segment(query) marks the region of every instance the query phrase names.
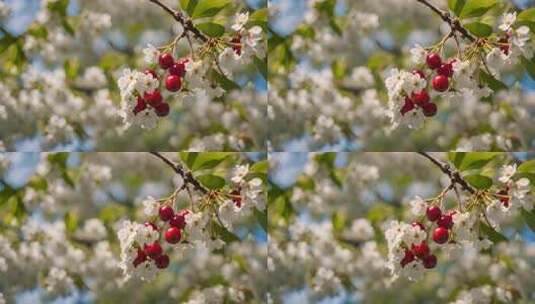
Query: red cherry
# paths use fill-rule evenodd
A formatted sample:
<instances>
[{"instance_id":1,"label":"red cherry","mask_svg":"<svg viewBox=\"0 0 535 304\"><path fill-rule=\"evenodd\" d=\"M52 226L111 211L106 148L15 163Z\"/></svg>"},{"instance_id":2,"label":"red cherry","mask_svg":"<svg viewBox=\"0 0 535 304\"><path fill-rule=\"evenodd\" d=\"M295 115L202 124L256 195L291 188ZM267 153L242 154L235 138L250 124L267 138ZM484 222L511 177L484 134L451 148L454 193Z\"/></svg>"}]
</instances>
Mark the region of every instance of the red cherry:
<instances>
[{"instance_id":1,"label":"red cherry","mask_svg":"<svg viewBox=\"0 0 535 304\"><path fill-rule=\"evenodd\" d=\"M416 69L412 71L412 73L420 76L420 78L424 79L426 78L425 74L422 70Z\"/></svg>"},{"instance_id":2,"label":"red cherry","mask_svg":"<svg viewBox=\"0 0 535 304\"><path fill-rule=\"evenodd\" d=\"M159 216L162 221L166 221L170 220L173 216L174 215L174 211L172 207L167 205L166 205L159 207Z\"/></svg>"},{"instance_id":3,"label":"red cherry","mask_svg":"<svg viewBox=\"0 0 535 304\"><path fill-rule=\"evenodd\" d=\"M140 112L146 109L147 107L147 105L145 101L142 97L138 97L136 106L134 107L133 112L136 115Z\"/></svg>"},{"instance_id":4,"label":"red cherry","mask_svg":"<svg viewBox=\"0 0 535 304\"><path fill-rule=\"evenodd\" d=\"M423 90L419 92L413 92L411 95L412 98L411 98L415 104L421 106L429 102L430 101L430 97L427 91L425 90Z\"/></svg>"},{"instance_id":5,"label":"red cherry","mask_svg":"<svg viewBox=\"0 0 535 304\"><path fill-rule=\"evenodd\" d=\"M431 269L435 267L437 263L437 259L435 255L427 255L423 260L423 264L426 269Z\"/></svg>"},{"instance_id":6,"label":"red cherry","mask_svg":"<svg viewBox=\"0 0 535 304\"><path fill-rule=\"evenodd\" d=\"M182 60L173 64L168 70L169 74L174 75L181 77L184 77L186 73L186 71L185 62Z\"/></svg>"},{"instance_id":7,"label":"red cherry","mask_svg":"<svg viewBox=\"0 0 535 304\"><path fill-rule=\"evenodd\" d=\"M432 85L435 90L441 92L443 92L447 90L449 86L449 82L447 77L443 75L438 75L434 77L432 81Z\"/></svg>"},{"instance_id":8,"label":"red cherry","mask_svg":"<svg viewBox=\"0 0 535 304\"><path fill-rule=\"evenodd\" d=\"M405 98L405 102L403 106L400 110L400 112L403 116L404 115L408 112L409 112L415 108L413 107L415 107L413 102L408 96Z\"/></svg>"},{"instance_id":9,"label":"red cherry","mask_svg":"<svg viewBox=\"0 0 535 304\"><path fill-rule=\"evenodd\" d=\"M174 62L174 60L173 56L169 53L164 53L159 56L159 64L161 68L166 70L172 66Z\"/></svg>"},{"instance_id":10,"label":"red cherry","mask_svg":"<svg viewBox=\"0 0 535 304\"><path fill-rule=\"evenodd\" d=\"M401 262L402 267L415 260L413 259L415 259L414 255L410 250L406 249L405 251L405 255Z\"/></svg>"},{"instance_id":11,"label":"red cherry","mask_svg":"<svg viewBox=\"0 0 535 304\"><path fill-rule=\"evenodd\" d=\"M140 248L138 248L137 256L133 262L134 267L136 267L140 264L146 261L147 260L147 256L145 252Z\"/></svg>"},{"instance_id":12,"label":"red cherry","mask_svg":"<svg viewBox=\"0 0 535 304\"><path fill-rule=\"evenodd\" d=\"M433 222L439 219L441 215L441 211L439 207L437 206L431 206L426 209L426 214L428 219Z\"/></svg>"},{"instance_id":13,"label":"red cherry","mask_svg":"<svg viewBox=\"0 0 535 304\"><path fill-rule=\"evenodd\" d=\"M435 229L433 233L433 239L436 243L441 244L443 244L448 241L449 233L447 229L443 227L439 227Z\"/></svg>"},{"instance_id":14,"label":"red cherry","mask_svg":"<svg viewBox=\"0 0 535 304\"><path fill-rule=\"evenodd\" d=\"M145 245L145 253L150 257L154 259L161 255L163 251L161 246L157 241L151 244Z\"/></svg>"},{"instance_id":15,"label":"red cherry","mask_svg":"<svg viewBox=\"0 0 535 304\"><path fill-rule=\"evenodd\" d=\"M452 63L444 63L437 69L437 73L446 77L451 77L453 74L453 68Z\"/></svg>"},{"instance_id":16,"label":"red cherry","mask_svg":"<svg viewBox=\"0 0 535 304\"><path fill-rule=\"evenodd\" d=\"M167 242L171 244L175 244L179 242L181 238L181 230L175 227L170 227L165 233L165 238Z\"/></svg>"},{"instance_id":17,"label":"red cherry","mask_svg":"<svg viewBox=\"0 0 535 304\"><path fill-rule=\"evenodd\" d=\"M159 231L159 229L154 223L150 222L146 222L143 224L147 227L151 227L153 230L158 231Z\"/></svg>"},{"instance_id":18,"label":"red cherry","mask_svg":"<svg viewBox=\"0 0 535 304\"><path fill-rule=\"evenodd\" d=\"M146 69L144 72L145 74L150 75L154 78L158 80L159 78L156 72L152 69Z\"/></svg>"},{"instance_id":19,"label":"red cherry","mask_svg":"<svg viewBox=\"0 0 535 304\"><path fill-rule=\"evenodd\" d=\"M445 214L444 216L443 214L437 222L438 226L448 229L451 229L453 226L453 222L452 215L448 214Z\"/></svg>"},{"instance_id":20,"label":"red cherry","mask_svg":"<svg viewBox=\"0 0 535 304\"><path fill-rule=\"evenodd\" d=\"M412 222L411 226L412 225L414 227L419 227L421 230L425 231L425 227L422 223L418 222Z\"/></svg>"},{"instance_id":21,"label":"red cherry","mask_svg":"<svg viewBox=\"0 0 535 304\"><path fill-rule=\"evenodd\" d=\"M168 75L165 81L166 89L172 92L176 92L180 90L182 83L182 81L180 77L176 75Z\"/></svg>"},{"instance_id":22,"label":"red cherry","mask_svg":"<svg viewBox=\"0 0 535 304\"><path fill-rule=\"evenodd\" d=\"M158 256L155 260L157 268L162 269L164 269L168 267L169 263L169 256L165 254L163 255Z\"/></svg>"},{"instance_id":23,"label":"red cherry","mask_svg":"<svg viewBox=\"0 0 535 304\"><path fill-rule=\"evenodd\" d=\"M147 103L153 107L155 107L162 102L163 98L159 90L156 90L152 92L147 92L144 94L144 98L147 102Z\"/></svg>"},{"instance_id":24,"label":"red cherry","mask_svg":"<svg viewBox=\"0 0 535 304\"><path fill-rule=\"evenodd\" d=\"M168 115L170 110L170 107L168 103L163 102L156 105L155 108L157 116L162 117L164 117Z\"/></svg>"},{"instance_id":25,"label":"red cherry","mask_svg":"<svg viewBox=\"0 0 535 304\"><path fill-rule=\"evenodd\" d=\"M180 213L175 214L171 220L169 222L170 225L179 229L184 229L185 225L186 227L185 215L184 215L179 212Z\"/></svg>"},{"instance_id":26,"label":"red cherry","mask_svg":"<svg viewBox=\"0 0 535 304\"><path fill-rule=\"evenodd\" d=\"M425 116L430 117L435 116L437 112L437 107L435 103L427 103L423 105L422 104L422 109Z\"/></svg>"},{"instance_id":27,"label":"red cherry","mask_svg":"<svg viewBox=\"0 0 535 304\"><path fill-rule=\"evenodd\" d=\"M436 69L440 67L442 63L441 56L436 53L429 53L426 58L426 62L429 68L434 69Z\"/></svg>"},{"instance_id":28,"label":"red cherry","mask_svg":"<svg viewBox=\"0 0 535 304\"><path fill-rule=\"evenodd\" d=\"M428 246L427 243L423 242L419 243L421 244L413 244L411 249L415 256L422 258L426 257L429 253L430 251Z\"/></svg>"}]
</instances>

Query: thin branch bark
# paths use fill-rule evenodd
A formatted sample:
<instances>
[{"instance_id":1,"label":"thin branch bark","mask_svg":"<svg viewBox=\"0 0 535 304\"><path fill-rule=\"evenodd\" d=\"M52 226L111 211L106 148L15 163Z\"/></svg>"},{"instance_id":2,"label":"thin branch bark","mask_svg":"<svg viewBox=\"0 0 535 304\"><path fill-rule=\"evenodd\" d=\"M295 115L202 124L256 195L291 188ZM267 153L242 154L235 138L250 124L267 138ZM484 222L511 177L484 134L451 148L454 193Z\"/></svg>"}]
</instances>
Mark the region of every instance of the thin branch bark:
<instances>
[{"instance_id":1,"label":"thin branch bark","mask_svg":"<svg viewBox=\"0 0 535 304\"><path fill-rule=\"evenodd\" d=\"M183 179L185 184L191 185L196 190L204 194L208 193L208 189L203 186L199 181L195 179L191 172L189 171L180 164L172 161L160 153L158 152L149 152L153 155L157 157L173 169L174 172L180 175Z\"/></svg>"},{"instance_id":2,"label":"thin branch bark","mask_svg":"<svg viewBox=\"0 0 535 304\"><path fill-rule=\"evenodd\" d=\"M159 0L148 0L151 2L158 5L168 13L178 22L183 26L185 32L191 32L195 37L203 42L208 41L208 38L197 28L196 28L191 20L181 12L173 9L163 3Z\"/></svg>"},{"instance_id":3,"label":"thin branch bark","mask_svg":"<svg viewBox=\"0 0 535 304\"><path fill-rule=\"evenodd\" d=\"M452 169L449 164L444 163L433 157L429 154L425 152L416 152L419 154L427 158L434 164L441 169L442 172L448 176L453 184L458 184L463 190L467 191L472 194L476 192L474 188L469 185L461 176L458 171Z\"/></svg>"},{"instance_id":4,"label":"thin branch bark","mask_svg":"<svg viewBox=\"0 0 535 304\"><path fill-rule=\"evenodd\" d=\"M445 12L440 9L432 4L427 1L429 0L415 0L425 5L431 9L434 12L440 16L442 20L449 24L452 30L459 32L464 38L469 40L473 42L477 39L476 38L470 34L468 30L462 26L459 20L452 18L448 12Z\"/></svg>"}]
</instances>

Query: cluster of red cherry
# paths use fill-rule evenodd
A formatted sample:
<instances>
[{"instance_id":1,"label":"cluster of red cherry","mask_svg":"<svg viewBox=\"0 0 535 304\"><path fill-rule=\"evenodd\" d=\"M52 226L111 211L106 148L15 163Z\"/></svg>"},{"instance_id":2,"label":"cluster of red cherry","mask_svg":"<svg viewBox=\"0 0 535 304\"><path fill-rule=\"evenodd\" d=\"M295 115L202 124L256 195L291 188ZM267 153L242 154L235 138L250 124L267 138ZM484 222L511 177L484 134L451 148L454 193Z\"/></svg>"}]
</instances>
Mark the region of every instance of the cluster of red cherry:
<instances>
[{"instance_id":1,"label":"cluster of red cherry","mask_svg":"<svg viewBox=\"0 0 535 304\"><path fill-rule=\"evenodd\" d=\"M443 244L447 242L450 234L449 232L453 225L453 216L456 212L452 212L447 214L442 214L441 209L437 206L429 206L426 211L426 217L431 222L436 222L436 228L434 228L432 236L433 241L438 244ZM405 249L405 255L401 262L402 267L413 261L417 258L421 260L423 265L427 269L431 269L435 267L437 263L437 259L435 255L431 253L428 245L426 241L423 241L419 244L412 244L410 249L408 248ZM426 231L426 227L420 222L413 222L412 227L418 227L424 231Z\"/></svg>"},{"instance_id":2,"label":"cluster of red cherry","mask_svg":"<svg viewBox=\"0 0 535 304\"><path fill-rule=\"evenodd\" d=\"M189 210L185 209L175 213L172 207L167 205L159 207L159 218L164 222L162 228L164 228L168 222L168 227L164 234L164 237L167 243L174 245L180 242L182 235L182 231L186 225L185 215L189 214ZM142 248L138 248L137 256L133 262L134 267L136 267L150 258L154 260L157 268L163 269L168 267L169 263L169 256L163 253L163 249L158 240L150 244L145 244ZM160 232L160 228L154 222L146 222L145 226L150 227L154 230Z\"/></svg>"},{"instance_id":3,"label":"cluster of red cherry","mask_svg":"<svg viewBox=\"0 0 535 304\"><path fill-rule=\"evenodd\" d=\"M439 54L435 53L431 53L427 55L426 60L427 66L432 70L436 70L436 75L432 78L431 83L433 89L439 92L444 92L448 90L449 86L449 80L453 75L453 64L457 59L452 59L446 62L443 62ZM421 108L425 116L430 117L435 116L437 112L437 105L430 101L430 96L427 90L425 89L418 92L412 92L411 95L405 98L405 102L400 111L402 115L403 115L417 107ZM412 73L419 76L423 79L427 79L426 74L420 69L412 70Z\"/></svg>"},{"instance_id":4,"label":"cluster of red cherry","mask_svg":"<svg viewBox=\"0 0 535 304\"><path fill-rule=\"evenodd\" d=\"M186 73L186 64L190 59L184 58L176 61L170 53L162 53L159 57L159 64L160 68L167 72L167 76L165 76L165 88L171 92L176 92L180 90L182 86L182 80ZM163 101L162 95L159 89L157 89L151 92L147 92L142 96L138 96L137 103L133 111L135 115L144 110L149 106L153 108L158 116L163 117L168 115L170 109L169 104ZM148 69L144 71L144 73L151 76L157 80L161 80L156 71L152 69Z\"/></svg>"}]
</instances>

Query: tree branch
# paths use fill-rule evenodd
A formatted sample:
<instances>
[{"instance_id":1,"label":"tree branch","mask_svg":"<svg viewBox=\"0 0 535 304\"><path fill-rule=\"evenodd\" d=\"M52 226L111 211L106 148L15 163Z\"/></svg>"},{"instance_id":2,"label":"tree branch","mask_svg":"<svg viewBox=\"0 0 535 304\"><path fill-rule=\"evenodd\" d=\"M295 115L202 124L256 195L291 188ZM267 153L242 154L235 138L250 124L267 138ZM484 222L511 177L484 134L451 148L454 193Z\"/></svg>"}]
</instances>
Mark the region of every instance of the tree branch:
<instances>
[{"instance_id":1,"label":"tree branch","mask_svg":"<svg viewBox=\"0 0 535 304\"><path fill-rule=\"evenodd\" d=\"M470 34L467 29L463 27L459 21L459 20L452 18L448 12L445 12L428 2L428 0L415 0L425 5L441 17L441 19L447 23L448 23L452 30L459 32L464 38L469 40L473 42L474 41L476 40L475 37Z\"/></svg>"},{"instance_id":2,"label":"tree branch","mask_svg":"<svg viewBox=\"0 0 535 304\"><path fill-rule=\"evenodd\" d=\"M469 185L461 176L458 171L452 169L449 164L443 163L425 152L416 152L419 154L427 158L434 164L441 169L441 171L449 177L453 185L457 184L461 186L462 189L469 192L473 194L476 192L474 188Z\"/></svg>"},{"instance_id":3,"label":"tree branch","mask_svg":"<svg viewBox=\"0 0 535 304\"><path fill-rule=\"evenodd\" d=\"M209 41L208 39L199 29L195 27L192 21L180 11L172 9L163 3L159 0L149 0L149 1L158 5L173 17L177 21L183 26L185 32L191 32L195 37L203 42Z\"/></svg>"},{"instance_id":4,"label":"tree branch","mask_svg":"<svg viewBox=\"0 0 535 304\"><path fill-rule=\"evenodd\" d=\"M196 190L204 194L208 193L208 191L199 181L195 179L191 172L186 169L180 164L172 161L160 153L158 152L149 152L153 155L157 157L173 169L174 172L180 175L183 179L185 184L189 184L193 186L195 190Z\"/></svg>"}]
</instances>

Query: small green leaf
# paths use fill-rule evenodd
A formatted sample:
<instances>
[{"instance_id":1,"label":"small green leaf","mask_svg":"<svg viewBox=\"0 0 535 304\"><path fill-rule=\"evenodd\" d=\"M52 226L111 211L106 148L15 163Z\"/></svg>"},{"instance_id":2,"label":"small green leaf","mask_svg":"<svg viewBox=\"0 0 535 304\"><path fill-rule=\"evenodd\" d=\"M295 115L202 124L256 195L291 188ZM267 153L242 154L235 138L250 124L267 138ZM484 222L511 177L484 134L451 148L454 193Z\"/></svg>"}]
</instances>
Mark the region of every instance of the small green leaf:
<instances>
[{"instance_id":1,"label":"small green leaf","mask_svg":"<svg viewBox=\"0 0 535 304\"><path fill-rule=\"evenodd\" d=\"M67 232L72 233L77 230L79 218L77 214L73 212L66 212L64 216L64 221Z\"/></svg>"},{"instance_id":2,"label":"small green leaf","mask_svg":"<svg viewBox=\"0 0 535 304\"><path fill-rule=\"evenodd\" d=\"M504 83L496 79L496 78L482 70L480 72L480 80L485 83L494 91L508 90L507 89L509 88Z\"/></svg>"},{"instance_id":3,"label":"small green leaf","mask_svg":"<svg viewBox=\"0 0 535 304\"><path fill-rule=\"evenodd\" d=\"M266 232L268 231L267 214L267 210L261 211L254 209L255 216L260 225Z\"/></svg>"},{"instance_id":4,"label":"small green leaf","mask_svg":"<svg viewBox=\"0 0 535 304\"><path fill-rule=\"evenodd\" d=\"M210 17L214 16L218 13L224 8L232 2L231 0L200 0L196 6L191 17L194 19Z\"/></svg>"},{"instance_id":5,"label":"small green leaf","mask_svg":"<svg viewBox=\"0 0 535 304\"><path fill-rule=\"evenodd\" d=\"M535 213L534 215L533 211L528 211L523 208L521 208L521 213L524 220L527 226L534 232L535 232Z\"/></svg>"},{"instance_id":6,"label":"small green leaf","mask_svg":"<svg viewBox=\"0 0 535 304\"><path fill-rule=\"evenodd\" d=\"M523 66L531 78L535 80L535 62L532 60L528 59L523 56L521 56L521 61Z\"/></svg>"},{"instance_id":7,"label":"small green leaf","mask_svg":"<svg viewBox=\"0 0 535 304\"><path fill-rule=\"evenodd\" d=\"M232 155L232 153L224 152L207 152L205 153L199 153L191 166L191 171L196 171L206 169L210 169L215 167L225 160L228 157Z\"/></svg>"},{"instance_id":8,"label":"small green leaf","mask_svg":"<svg viewBox=\"0 0 535 304\"><path fill-rule=\"evenodd\" d=\"M198 4L198 0L180 0L180 5L181 9L185 11L190 17Z\"/></svg>"},{"instance_id":9,"label":"small green leaf","mask_svg":"<svg viewBox=\"0 0 535 304\"><path fill-rule=\"evenodd\" d=\"M67 78L72 80L72 79L76 78L78 74L80 69L80 65L78 60L75 58L71 58L73 59L69 59L64 62L64 66L65 74Z\"/></svg>"},{"instance_id":10,"label":"small green leaf","mask_svg":"<svg viewBox=\"0 0 535 304\"><path fill-rule=\"evenodd\" d=\"M215 70L213 70L212 74L214 79L223 89L227 91L240 89L240 86L233 81L227 78L225 75L221 74Z\"/></svg>"},{"instance_id":11,"label":"small green leaf","mask_svg":"<svg viewBox=\"0 0 535 304\"><path fill-rule=\"evenodd\" d=\"M261 28L267 29L268 21L268 8L265 8L257 10L250 15L248 23L248 26L253 26L257 25L263 27Z\"/></svg>"},{"instance_id":12,"label":"small green leaf","mask_svg":"<svg viewBox=\"0 0 535 304\"><path fill-rule=\"evenodd\" d=\"M225 179L219 176L210 174L204 174L206 175L201 175L196 177L197 180L206 187L213 190L218 189L219 189L225 186Z\"/></svg>"},{"instance_id":13,"label":"small green leaf","mask_svg":"<svg viewBox=\"0 0 535 304\"><path fill-rule=\"evenodd\" d=\"M253 57L254 63L257 69L266 80L268 79L268 74L267 76L268 71L267 64L267 58L263 60L258 58L258 57L255 56Z\"/></svg>"},{"instance_id":14,"label":"small green leaf","mask_svg":"<svg viewBox=\"0 0 535 304\"><path fill-rule=\"evenodd\" d=\"M251 166L249 171L252 173L267 173L269 164L267 160L263 160L255 163Z\"/></svg>"},{"instance_id":15,"label":"small green leaf","mask_svg":"<svg viewBox=\"0 0 535 304\"><path fill-rule=\"evenodd\" d=\"M494 6L497 4L497 0L467 0L460 14L460 18L464 19L465 18L469 18L482 16L483 15Z\"/></svg>"},{"instance_id":16,"label":"small green leaf","mask_svg":"<svg viewBox=\"0 0 535 304\"><path fill-rule=\"evenodd\" d=\"M500 233L493 229L493 228L482 222L480 222L480 231L486 235L493 243L506 242L508 241L508 239Z\"/></svg>"},{"instance_id":17,"label":"small green leaf","mask_svg":"<svg viewBox=\"0 0 535 304\"><path fill-rule=\"evenodd\" d=\"M48 183L46 179L40 176L34 176L29 180L28 185L37 191L46 191L48 187Z\"/></svg>"},{"instance_id":18,"label":"small green leaf","mask_svg":"<svg viewBox=\"0 0 535 304\"><path fill-rule=\"evenodd\" d=\"M532 160L524 162L518 166L517 171L519 173L530 173L535 174L535 160Z\"/></svg>"},{"instance_id":19,"label":"small green leaf","mask_svg":"<svg viewBox=\"0 0 535 304\"><path fill-rule=\"evenodd\" d=\"M466 152L449 152L448 155L449 160L453 163L456 168L459 168L465 155L466 155Z\"/></svg>"},{"instance_id":20,"label":"small green leaf","mask_svg":"<svg viewBox=\"0 0 535 304\"><path fill-rule=\"evenodd\" d=\"M196 25L196 27L202 31L205 34L211 37L218 38L216 37L221 37L225 32L225 27L222 25L217 23L211 22L207 22L205 23L201 23Z\"/></svg>"},{"instance_id":21,"label":"small green leaf","mask_svg":"<svg viewBox=\"0 0 535 304\"><path fill-rule=\"evenodd\" d=\"M525 25L529 27L532 32L535 31L535 8L531 8L523 11L519 13L515 22L519 25Z\"/></svg>"},{"instance_id":22,"label":"small green leaf","mask_svg":"<svg viewBox=\"0 0 535 304\"><path fill-rule=\"evenodd\" d=\"M226 243L232 243L230 242L240 241L239 237L234 234L228 230L224 227L215 222L212 223L213 230L218 238L222 240Z\"/></svg>"},{"instance_id":23,"label":"small green leaf","mask_svg":"<svg viewBox=\"0 0 535 304\"><path fill-rule=\"evenodd\" d=\"M341 212L334 212L331 217L332 226L334 231L339 233L343 231L346 225L346 223L347 219L345 214Z\"/></svg>"},{"instance_id":24,"label":"small green leaf","mask_svg":"<svg viewBox=\"0 0 535 304\"><path fill-rule=\"evenodd\" d=\"M459 16L465 4L466 0L448 0L448 8L457 16Z\"/></svg>"},{"instance_id":25,"label":"small green leaf","mask_svg":"<svg viewBox=\"0 0 535 304\"><path fill-rule=\"evenodd\" d=\"M501 153L495 152L469 152L471 153L466 153L462 160L461 164L457 168L462 171L475 169L479 169L483 167L488 163L495 157Z\"/></svg>"},{"instance_id":26,"label":"small green leaf","mask_svg":"<svg viewBox=\"0 0 535 304\"><path fill-rule=\"evenodd\" d=\"M486 176L481 175L477 174L472 174L474 175L469 175L464 177L467 182L474 187L481 190L487 189L491 187L493 183L492 179Z\"/></svg>"},{"instance_id":27,"label":"small green leaf","mask_svg":"<svg viewBox=\"0 0 535 304\"><path fill-rule=\"evenodd\" d=\"M473 22L464 25L470 32L476 36L485 38L491 35L493 30L491 26L487 24L480 22Z\"/></svg>"}]
</instances>

